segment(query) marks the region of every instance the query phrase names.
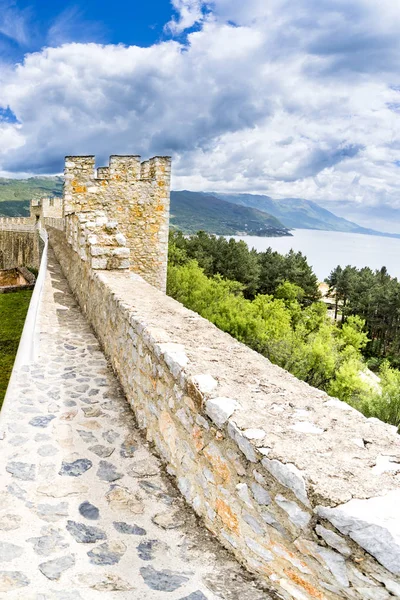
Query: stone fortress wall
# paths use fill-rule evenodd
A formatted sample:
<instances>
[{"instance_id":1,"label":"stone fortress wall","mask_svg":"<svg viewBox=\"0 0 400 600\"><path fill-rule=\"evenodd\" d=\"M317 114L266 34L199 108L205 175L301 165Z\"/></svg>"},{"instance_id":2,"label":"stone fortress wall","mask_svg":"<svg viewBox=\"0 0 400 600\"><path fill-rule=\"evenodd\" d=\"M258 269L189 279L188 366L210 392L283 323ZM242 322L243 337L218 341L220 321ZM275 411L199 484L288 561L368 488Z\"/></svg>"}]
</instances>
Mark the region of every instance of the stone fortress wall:
<instances>
[{"instance_id":1,"label":"stone fortress wall","mask_svg":"<svg viewBox=\"0 0 400 600\"><path fill-rule=\"evenodd\" d=\"M298 380L164 294L166 274L170 159L161 157L141 164L138 157L111 157L109 168L99 169L95 178L93 157L67 157L64 216L40 217L47 229L50 242L72 290L93 327L117 375L139 424L175 479L182 494L210 531L250 570L265 578L285 600L331 600L339 598L358 600L387 600L400 597L400 439L394 428L373 419L367 419L351 407Z\"/></svg>"},{"instance_id":2,"label":"stone fortress wall","mask_svg":"<svg viewBox=\"0 0 400 600\"><path fill-rule=\"evenodd\" d=\"M93 211L102 211L107 217L109 224L118 223L119 233L126 238L126 246L131 252L131 270L141 275L150 283L162 289L165 285L167 264L169 200L170 184L170 157L155 157L142 163L139 156L110 156L109 167L102 167L95 170L95 156L82 157L67 157L65 165L64 216L87 213ZM105 268L108 258L99 256L97 263ZM121 249L120 256L127 257Z\"/></svg>"},{"instance_id":3,"label":"stone fortress wall","mask_svg":"<svg viewBox=\"0 0 400 600\"><path fill-rule=\"evenodd\" d=\"M157 252L165 254L153 263L157 245L150 226L148 230L140 220L132 227L134 215L156 220L158 231L167 230L169 160L153 159L163 178L163 186L146 177L137 157L126 157L117 168L112 156L109 170L99 172L93 180L93 158L67 158L65 219L47 225L50 241L72 289L112 363L139 424L176 479L180 491L205 524L240 561L270 582L285 599L301 600L342 598L384 600L400 596L400 519L397 512L400 499L400 439L393 427L365 417L344 403L306 385L163 294L165 283L166 239L160 239ZM140 274L148 262L155 271L145 278L159 286L158 290L129 270L129 260ZM143 254L147 232L150 236L150 256ZM161 188L164 201L153 201L156 188ZM118 195L129 188L128 199L121 204ZM138 188L146 208L136 200ZM135 166L134 176L129 175L127 165ZM140 236L139 245L135 244L134 232ZM137 263L135 247L142 258ZM129 218L129 227L122 221Z\"/></svg>"}]
</instances>

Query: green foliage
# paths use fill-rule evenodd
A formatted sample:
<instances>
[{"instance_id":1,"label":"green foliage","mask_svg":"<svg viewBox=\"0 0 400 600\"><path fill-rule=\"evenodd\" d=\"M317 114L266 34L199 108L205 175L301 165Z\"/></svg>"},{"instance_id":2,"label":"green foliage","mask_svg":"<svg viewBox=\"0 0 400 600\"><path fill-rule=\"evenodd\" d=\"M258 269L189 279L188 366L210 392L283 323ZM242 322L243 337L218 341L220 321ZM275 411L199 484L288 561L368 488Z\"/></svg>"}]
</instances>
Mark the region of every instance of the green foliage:
<instances>
[{"instance_id":1,"label":"green foliage","mask_svg":"<svg viewBox=\"0 0 400 600\"><path fill-rule=\"evenodd\" d=\"M24 290L19 292L6 294L0 294L0 407L4 398L17 350L32 292Z\"/></svg>"},{"instance_id":2,"label":"green foliage","mask_svg":"<svg viewBox=\"0 0 400 600\"><path fill-rule=\"evenodd\" d=\"M56 177L33 177L26 179L10 179L0 178L0 216L29 216L29 203L33 196L62 196L63 177Z\"/></svg>"},{"instance_id":3,"label":"green foliage","mask_svg":"<svg viewBox=\"0 0 400 600\"><path fill-rule=\"evenodd\" d=\"M380 377L380 383L381 391L377 391L365 398L362 405L362 409L365 414L370 417L375 417L381 420L392 424L400 428L400 371L396 369L391 368L387 360L382 365L379 373Z\"/></svg>"},{"instance_id":4,"label":"green foliage","mask_svg":"<svg viewBox=\"0 0 400 600\"><path fill-rule=\"evenodd\" d=\"M338 324L328 318L325 304L311 299L318 298L314 284L315 276L302 255L293 253L283 256L269 250L265 253L250 252L243 243L212 236L202 232L188 238L175 231L170 238L170 261L168 271L168 294L209 320L222 330L227 332L299 378L347 402L368 416L375 416L396 426L400 426L400 373L384 362L380 370L380 384L368 370L363 354L371 341L365 330L366 318L348 312L355 288L358 271L352 267L338 268L331 274L330 285L338 290L345 309L346 320ZM364 270L363 276L378 277L382 285L392 281L383 270L374 275L371 271ZM271 289L273 293L259 293L260 289Z\"/></svg>"},{"instance_id":5,"label":"green foliage","mask_svg":"<svg viewBox=\"0 0 400 600\"><path fill-rule=\"evenodd\" d=\"M375 357L376 361L369 361L372 366L378 366L383 359L388 358L393 366L400 367L400 282L395 278L391 278L384 266L379 270L373 271L367 267L360 269L348 266L343 269L339 266L334 269L326 280L330 287L331 293L336 298L337 310L343 324L349 321L351 317L357 316L365 321L365 327L368 337L368 342L360 347L368 360Z\"/></svg>"},{"instance_id":6,"label":"green foliage","mask_svg":"<svg viewBox=\"0 0 400 600\"><path fill-rule=\"evenodd\" d=\"M244 287L244 294L246 298L253 299L257 294L270 295L276 295L277 288L285 282L294 284L297 288L297 298L301 304L308 304L319 298L318 285L318 280L302 253L290 251L287 255L282 255L269 249L265 252L258 252L249 249L245 242L213 236L201 230L196 235L185 236L180 232L170 232L170 262L175 265L180 263L176 262L175 255L176 249L184 250L188 259L195 259L208 277L218 274L227 279L239 281Z\"/></svg>"}]
</instances>

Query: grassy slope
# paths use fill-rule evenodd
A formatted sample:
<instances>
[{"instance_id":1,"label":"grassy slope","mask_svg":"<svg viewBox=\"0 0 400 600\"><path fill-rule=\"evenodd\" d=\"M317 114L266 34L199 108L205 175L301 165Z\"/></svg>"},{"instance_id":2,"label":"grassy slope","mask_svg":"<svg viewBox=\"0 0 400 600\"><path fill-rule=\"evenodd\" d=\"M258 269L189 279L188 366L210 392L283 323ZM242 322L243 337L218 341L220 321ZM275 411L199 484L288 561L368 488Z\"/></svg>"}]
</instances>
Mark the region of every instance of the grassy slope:
<instances>
[{"instance_id":1,"label":"grassy slope","mask_svg":"<svg viewBox=\"0 0 400 600\"><path fill-rule=\"evenodd\" d=\"M43 196L54 195L60 196L62 193L63 177L34 177L22 180L0 178L0 216L27 216L29 213L29 205L30 199L34 196L39 195Z\"/></svg>"},{"instance_id":2,"label":"grassy slope","mask_svg":"<svg viewBox=\"0 0 400 600\"><path fill-rule=\"evenodd\" d=\"M19 292L6 294L0 294L0 407L3 401L15 358L26 315L31 297L32 291L23 290Z\"/></svg>"},{"instance_id":3,"label":"grassy slope","mask_svg":"<svg viewBox=\"0 0 400 600\"><path fill-rule=\"evenodd\" d=\"M271 215L253 208L236 205L217 198L213 195L184 191L172 191L171 196L171 224L185 233L194 233L200 230L222 235L231 235L245 231L254 235L287 235L287 231L280 221Z\"/></svg>"}]
</instances>

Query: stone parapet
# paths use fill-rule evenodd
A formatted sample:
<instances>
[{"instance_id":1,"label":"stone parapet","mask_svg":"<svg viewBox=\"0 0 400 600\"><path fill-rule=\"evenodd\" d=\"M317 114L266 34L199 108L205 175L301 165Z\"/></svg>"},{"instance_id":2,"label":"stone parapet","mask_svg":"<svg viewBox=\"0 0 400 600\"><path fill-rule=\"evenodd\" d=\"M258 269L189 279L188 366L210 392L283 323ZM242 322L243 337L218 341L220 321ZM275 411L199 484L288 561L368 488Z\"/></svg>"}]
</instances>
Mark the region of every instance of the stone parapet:
<instances>
[{"instance_id":1,"label":"stone parapet","mask_svg":"<svg viewBox=\"0 0 400 600\"><path fill-rule=\"evenodd\" d=\"M126 237L119 231L117 223L109 220L106 214L102 211L92 211L88 212L68 215L64 220L65 234L68 241L71 246L78 254L83 261L87 262L92 269L130 269L130 250L126 246Z\"/></svg>"},{"instance_id":2,"label":"stone parapet","mask_svg":"<svg viewBox=\"0 0 400 600\"><path fill-rule=\"evenodd\" d=\"M0 231L33 231L35 226L35 221L30 217L0 217Z\"/></svg>"},{"instance_id":3,"label":"stone parapet","mask_svg":"<svg viewBox=\"0 0 400 600\"><path fill-rule=\"evenodd\" d=\"M71 287L93 327L118 376L139 424L168 467L185 499L224 545L252 571L267 579L286 600L331 600L339 598L354 600L400 598L400 519L397 512L400 499L400 439L393 428L374 419L367 419L349 406L298 380L145 282L142 278L129 272L96 271L72 249L78 234L71 225L68 243L62 231L49 229L50 241Z\"/></svg>"}]
</instances>

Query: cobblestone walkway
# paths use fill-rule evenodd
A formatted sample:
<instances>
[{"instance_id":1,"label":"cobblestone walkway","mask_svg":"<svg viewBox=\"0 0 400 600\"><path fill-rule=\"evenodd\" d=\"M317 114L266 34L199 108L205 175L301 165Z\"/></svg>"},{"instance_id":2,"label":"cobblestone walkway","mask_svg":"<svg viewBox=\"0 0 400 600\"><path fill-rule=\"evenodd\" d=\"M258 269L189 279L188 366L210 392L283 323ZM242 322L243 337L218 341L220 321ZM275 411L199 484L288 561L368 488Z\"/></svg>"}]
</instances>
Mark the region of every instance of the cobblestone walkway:
<instances>
[{"instance_id":1,"label":"cobblestone walkway","mask_svg":"<svg viewBox=\"0 0 400 600\"><path fill-rule=\"evenodd\" d=\"M81 313L51 252L40 317L40 356L37 364L23 367L10 388L10 395L2 417L6 435L0 442L0 598L28 600L96 600L100 598L124 600L155 600L165 598L173 600L259 600L271 598L267 591L240 567L200 525L182 500L136 426L130 409L87 322Z\"/></svg>"}]
</instances>

